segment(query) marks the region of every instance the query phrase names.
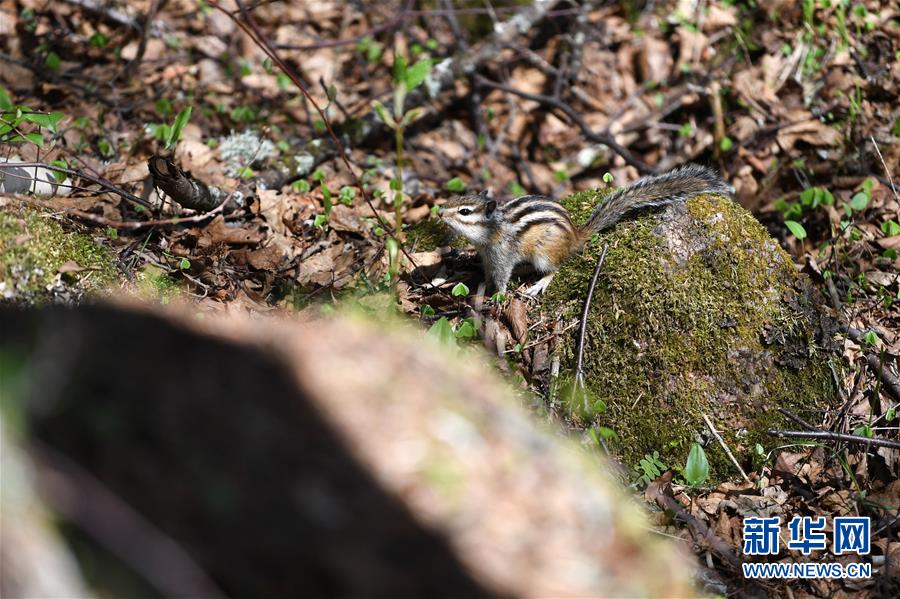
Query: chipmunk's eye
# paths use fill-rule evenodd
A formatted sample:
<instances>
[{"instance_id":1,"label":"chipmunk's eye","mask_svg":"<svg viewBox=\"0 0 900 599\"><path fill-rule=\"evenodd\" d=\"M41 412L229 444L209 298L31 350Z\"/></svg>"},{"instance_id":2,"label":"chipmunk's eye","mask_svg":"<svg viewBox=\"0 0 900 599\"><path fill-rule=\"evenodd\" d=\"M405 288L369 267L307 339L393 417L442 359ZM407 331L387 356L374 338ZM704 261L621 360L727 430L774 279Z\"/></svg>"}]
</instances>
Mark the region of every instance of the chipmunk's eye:
<instances>
[{"instance_id":1,"label":"chipmunk's eye","mask_svg":"<svg viewBox=\"0 0 900 599\"><path fill-rule=\"evenodd\" d=\"M459 214L462 215L468 215L472 213L472 210L468 208L460 208L459 210Z\"/></svg>"}]
</instances>

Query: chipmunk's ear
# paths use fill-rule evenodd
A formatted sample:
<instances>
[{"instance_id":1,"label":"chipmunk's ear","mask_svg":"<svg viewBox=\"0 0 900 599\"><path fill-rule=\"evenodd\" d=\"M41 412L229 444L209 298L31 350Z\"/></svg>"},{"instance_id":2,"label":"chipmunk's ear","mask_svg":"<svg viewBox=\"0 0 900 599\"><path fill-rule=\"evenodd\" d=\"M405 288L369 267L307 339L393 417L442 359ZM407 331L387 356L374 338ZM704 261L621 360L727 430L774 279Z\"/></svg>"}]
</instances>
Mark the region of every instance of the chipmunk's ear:
<instances>
[{"instance_id":1,"label":"chipmunk's ear","mask_svg":"<svg viewBox=\"0 0 900 599\"><path fill-rule=\"evenodd\" d=\"M490 188L484 188L486 189L481 190L478 195L483 198L485 199L489 199L491 195L491 191Z\"/></svg>"},{"instance_id":2,"label":"chipmunk's ear","mask_svg":"<svg viewBox=\"0 0 900 599\"><path fill-rule=\"evenodd\" d=\"M485 206L485 215L489 217L493 214L497 206L496 200L489 200Z\"/></svg>"}]
</instances>

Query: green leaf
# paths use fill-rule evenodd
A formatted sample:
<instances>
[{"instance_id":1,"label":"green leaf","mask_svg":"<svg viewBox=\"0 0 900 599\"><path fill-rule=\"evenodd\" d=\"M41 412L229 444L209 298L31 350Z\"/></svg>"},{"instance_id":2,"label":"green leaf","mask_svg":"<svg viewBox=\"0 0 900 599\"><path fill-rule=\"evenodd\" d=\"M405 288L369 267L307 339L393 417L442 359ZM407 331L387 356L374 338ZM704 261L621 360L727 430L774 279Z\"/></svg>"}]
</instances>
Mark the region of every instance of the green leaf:
<instances>
[{"instance_id":1,"label":"green leaf","mask_svg":"<svg viewBox=\"0 0 900 599\"><path fill-rule=\"evenodd\" d=\"M852 198L850 202L850 207L856 212L860 212L866 209L869 203L870 199L870 194L864 191L862 191L855 194Z\"/></svg>"},{"instance_id":2,"label":"green leaf","mask_svg":"<svg viewBox=\"0 0 900 599\"><path fill-rule=\"evenodd\" d=\"M616 432L612 429L604 426L599 426L598 429L599 433L603 438L607 440L616 438L618 436Z\"/></svg>"},{"instance_id":3,"label":"green leaf","mask_svg":"<svg viewBox=\"0 0 900 599\"><path fill-rule=\"evenodd\" d=\"M327 223L328 217L323 214L317 214L314 219L314 226L318 228L323 229L325 224Z\"/></svg>"},{"instance_id":4,"label":"green leaf","mask_svg":"<svg viewBox=\"0 0 900 599\"><path fill-rule=\"evenodd\" d=\"M785 224L787 227L796 238L801 241L807 237L807 234L803 226L799 223L795 221L791 220L786 220Z\"/></svg>"},{"instance_id":5,"label":"green leaf","mask_svg":"<svg viewBox=\"0 0 900 599\"><path fill-rule=\"evenodd\" d=\"M414 122L424 114L424 110L420 108L413 108L406 113L401 120L400 125L401 128L405 128Z\"/></svg>"},{"instance_id":6,"label":"green leaf","mask_svg":"<svg viewBox=\"0 0 900 599\"><path fill-rule=\"evenodd\" d=\"M423 317L429 317L434 316L436 312L433 307L427 304L423 304L420 308L421 313Z\"/></svg>"},{"instance_id":7,"label":"green leaf","mask_svg":"<svg viewBox=\"0 0 900 599\"><path fill-rule=\"evenodd\" d=\"M475 338L477 333L475 326L471 319L465 319L459 326L456 332L456 337L459 339L468 339Z\"/></svg>"},{"instance_id":8,"label":"green leaf","mask_svg":"<svg viewBox=\"0 0 900 599\"><path fill-rule=\"evenodd\" d=\"M709 473L709 464L704 450L699 444L695 443L691 447L684 472L685 480L692 486L700 485L708 479Z\"/></svg>"},{"instance_id":9,"label":"green leaf","mask_svg":"<svg viewBox=\"0 0 900 599\"><path fill-rule=\"evenodd\" d=\"M191 265L190 261L186 258L182 258L179 262L179 268L182 270L188 270L191 266Z\"/></svg>"},{"instance_id":10,"label":"green leaf","mask_svg":"<svg viewBox=\"0 0 900 599\"><path fill-rule=\"evenodd\" d=\"M68 168L68 162L64 159L56 159L51 162L52 165L57 166L63 168ZM53 175L57 182L62 183L67 177L66 173L62 172L54 171Z\"/></svg>"},{"instance_id":11,"label":"green leaf","mask_svg":"<svg viewBox=\"0 0 900 599\"><path fill-rule=\"evenodd\" d=\"M6 89L2 86L0 86L0 110L7 111L12 110L15 106L10 97Z\"/></svg>"},{"instance_id":12,"label":"green leaf","mask_svg":"<svg viewBox=\"0 0 900 599\"><path fill-rule=\"evenodd\" d=\"M323 205L324 211L326 216L329 215L333 207L332 194L331 190L326 186L322 184L321 189L323 196Z\"/></svg>"},{"instance_id":13,"label":"green leaf","mask_svg":"<svg viewBox=\"0 0 900 599\"><path fill-rule=\"evenodd\" d=\"M458 177L455 177L447 182L446 186L447 190L452 192L459 193L464 191L466 186L464 182Z\"/></svg>"},{"instance_id":14,"label":"green leaf","mask_svg":"<svg viewBox=\"0 0 900 599\"><path fill-rule=\"evenodd\" d=\"M105 35L99 32L95 32L89 39L89 43L92 47L100 49L107 45L109 40Z\"/></svg>"},{"instance_id":15,"label":"green leaf","mask_svg":"<svg viewBox=\"0 0 900 599\"><path fill-rule=\"evenodd\" d=\"M870 425L865 424L857 427L853 429L852 434L863 437L872 438L873 436L873 430Z\"/></svg>"},{"instance_id":16,"label":"green leaf","mask_svg":"<svg viewBox=\"0 0 900 599\"><path fill-rule=\"evenodd\" d=\"M44 144L44 140L43 136L40 132L34 131L36 132L27 133L23 136L17 136L10 140L11 142L28 141L36 145L40 148L43 148Z\"/></svg>"},{"instance_id":17,"label":"green leaf","mask_svg":"<svg viewBox=\"0 0 900 599\"><path fill-rule=\"evenodd\" d=\"M166 148L170 150L173 149L179 138L183 129L189 120L192 112L192 107L190 105L178 113L169 133L169 136L166 142Z\"/></svg>"},{"instance_id":18,"label":"green leaf","mask_svg":"<svg viewBox=\"0 0 900 599\"><path fill-rule=\"evenodd\" d=\"M356 191L354 188L347 186L343 186L340 190L339 197L339 201L344 204L348 206L352 206Z\"/></svg>"},{"instance_id":19,"label":"green leaf","mask_svg":"<svg viewBox=\"0 0 900 599\"><path fill-rule=\"evenodd\" d=\"M393 73L394 80L397 82L406 82L406 74L408 63L406 57L401 54L397 53L394 58Z\"/></svg>"},{"instance_id":20,"label":"green leaf","mask_svg":"<svg viewBox=\"0 0 900 599\"><path fill-rule=\"evenodd\" d=\"M64 116L62 112L53 112L48 114L36 113L26 113L22 115L22 120L29 122L48 129L52 132L56 134L58 124Z\"/></svg>"},{"instance_id":21,"label":"green leaf","mask_svg":"<svg viewBox=\"0 0 900 599\"><path fill-rule=\"evenodd\" d=\"M455 297L463 297L467 296L470 292L469 288L465 284L460 282L455 285L451 291L451 295Z\"/></svg>"},{"instance_id":22,"label":"green leaf","mask_svg":"<svg viewBox=\"0 0 900 599\"><path fill-rule=\"evenodd\" d=\"M614 176L609 172L605 172L602 177L603 182L608 184L612 184L614 181Z\"/></svg>"},{"instance_id":23,"label":"green leaf","mask_svg":"<svg viewBox=\"0 0 900 599\"><path fill-rule=\"evenodd\" d=\"M873 330L869 330L864 334L863 338L866 344L873 346L878 342L878 336Z\"/></svg>"},{"instance_id":24,"label":"green leaf","mask_svg":"<svg viewBox=\"0 0 900 599\"><path fill-rule=\"evenodd\" d=\"M310 191L311 187L308 181L304 179L300 179L292 183L292 189L299 193L306 193Z\"/></svg>"},{"instance_id":25,"label":"green leaf","mask_svg":"<svg viewBox=\"0 0 900 599\"><path fill-rule=\"evenodd\" d=\"M384 105L379 101L376 100L372 102L372 106L376 114L386 125L392 129L396 129L397 125L396 121L393 118L388 112Z\"/></svg>"},{"instance_id":26,"label":"green leaf","mask_svg":"<svg viewBox=\"0 0 900 599\"><path fill-rule=\"evenodd\" d=\"M800 202L803 206L811 207L815 201L816 193L817 188L811 187L806 189L801 193L799 198Z\"/></svg>"},{"instance_id":27,"label":"green leaf","mask_svg":"<svg viewBox=\"0 0 900 599\"><path fill-rule=\"evenodd\" d=\"M720 141L720 150L724 152L728 152L733 146L733 141L729 137L725 136Z\"/></svg>"},{"instance_id":28,"label":"green leaf","mask_svg":"<svg viewBox=\"0 0 900 599\"><path fill-rule=\"evenodd\" d=\"M891 407L886 411L885 415L885 419L888 421L892 421L895 419L896 415L896 409L895 407Z\"/></svg>"},{"instance_id":29,"label":"green leaf","mask_svg":"<svg viewBox=\"0 0 900 599\"><path fill-rule=\"evenodd\" d=\"M448 319L446 317L442 317L432 325L426 335L436 340L440 343L446 345L453 345L455 342L454 333Z\"/></svg>"},{"instance_id":30,"label":"green leaf","mask_svg":"<svg viewBox=\"0 0 900 599\"><path fill-rule=\"evenodd\" d=\"M404 78L407 87L407 91L411 91L423 83L432 70L433 63L431 59L427 58L422 58L406 70Z\"/></svg>"},{"instance_id":31,"label":"green leaf","mask_svg":"<svg viewBox=\"0 0 900 599\"><path fill-rule=\"evenodd\" d=\"M325 180L326 176L325 172L321 168L317 168L310 177L313 181L321 183Z\"/></svg>"},{"instance_id":32,"label":"green leaf","mask_svg":"<svg viewBox=\"0 0 900 599\"><path fill-rule=\"evenodd\" d=\"M61 64L61 60L60 56L56 53L51 51L47 55L45 60L45 64L48 68L52 70L56 70L60 68Z\"/></svg>"},{"instance_id":33,"label":"green leaf","mask_svg":"<svg viewBox=\"0 0 900 599\"><path fill-rule=\"evenodd\" d=\"M171 103L171 101L166 98L161 98L155 102L155 110L159 113L164 117L168 117L172 113L174 109Z\"/></svg>"},{"instance_id":34,"label":"green leaf","mask_svg":"<svg viewBox=\"0 0 900 599\"><path fill-rule=\"evenodd\" d=\"M491 301L495 303L502 303L506 301L506 295L502 292L498 291L491 296Z\"/></svg>"},{"instance_id":35,"label":"green leaf","mask_svg":"<svg viewBox=\"0 0 900 599\"><path fill-rule=\"evenodd\" d=\"M900 225L897 221L891 220L882 223L881 228L882 232L889 237L900 235Z\"/></svg>"}]
</instances>

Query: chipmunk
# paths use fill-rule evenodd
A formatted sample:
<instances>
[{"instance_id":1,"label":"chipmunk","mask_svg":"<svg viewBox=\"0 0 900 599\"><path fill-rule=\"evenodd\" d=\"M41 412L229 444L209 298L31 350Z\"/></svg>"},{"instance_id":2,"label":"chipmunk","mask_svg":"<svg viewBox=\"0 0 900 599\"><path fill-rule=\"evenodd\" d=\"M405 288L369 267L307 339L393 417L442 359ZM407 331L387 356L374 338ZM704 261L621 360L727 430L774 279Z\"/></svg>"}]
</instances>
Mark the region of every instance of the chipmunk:
<instances>
[{"instance_id":1,"label":"chipmunk","mask_svg":"<svg viewBox=\"0 0 900 599\"><path fill-rule=\"evenodd\" d=\"M546 275L526 292L530 295L538 295L548 286L554 273L572 254L577 253L594 233L613 227L629 214L642 209L670 205L704 193L732 194L733 190L720 176L706 167L690 164L661 175L648 176L610 194L594 210L584 227L575 226L565 208L549 197L538 195L525 195L500 205L484 191L451 199L438 211L439 216L453 231L473 244L482 258L486 279L491 281L498 292L505 292L515 265L528 262L540 273Z\"/></svg>"}]
</instances>

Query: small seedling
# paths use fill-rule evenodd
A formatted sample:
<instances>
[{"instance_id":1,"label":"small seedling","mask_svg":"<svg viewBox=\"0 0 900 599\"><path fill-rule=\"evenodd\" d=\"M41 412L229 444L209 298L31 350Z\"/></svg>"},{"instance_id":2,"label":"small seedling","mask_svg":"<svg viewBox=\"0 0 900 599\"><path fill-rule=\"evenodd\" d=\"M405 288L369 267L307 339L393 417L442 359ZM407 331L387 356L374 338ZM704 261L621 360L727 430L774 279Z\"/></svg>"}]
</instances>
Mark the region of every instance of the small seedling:
<instances>
[{"instance_id":1,"label":"small seedling","mask_svg":"<svg viewBox=\"0 0 900 599\"><path fill-rule=\"evenodd\" d=\"M464 191L466 186L464 182L458 177L455 177L447 182L446 186L447 190L456 193L460 193Z\"/></svg>"},{"instance_id":2,"label":"small seedling","mask_svg":"<svg viewBox=\"0 0 900 599\"><path fill-rule=\"evenodd\" d=\"M790 231L797 239L801 241L807 237L807 233L804 227L799 223L795 221L791 220L786 220L785 224Z\"/></svg>"},{"instance_id":3,"label":"small seedling","mask_svg":"<svg viewBox=\"0 0 900 599\"><path fill-rule=\"evenodd\" d=\"M451 295L455 297L463 297L467 296L470 292L469 288L465 284L460 282L453 287L451 291Z\"/></svg>"},{"instance_id":4,"label":"small seedling","mask_svg":"<svg viewBox=\"0 0 900 599\"><path fill-rule=\"evenodd\" d=\"M704 449L698 443L694 443L691 448L683 474L689 485L693 486L697 486L705 482L709 476L709 464Z\"/></svg>"},{"instance_id":5,"label":"small seedling","mask_svg":"<svg viewBox=\"0 0 900 599\"><path fill-rule=\"evenodd\" d=\"M443 345L453 346L455 339L454 333L449 321L446 317L442 317L432 325L427 334L430 337L436 340Z\"/></svg>"}]
</instances>

